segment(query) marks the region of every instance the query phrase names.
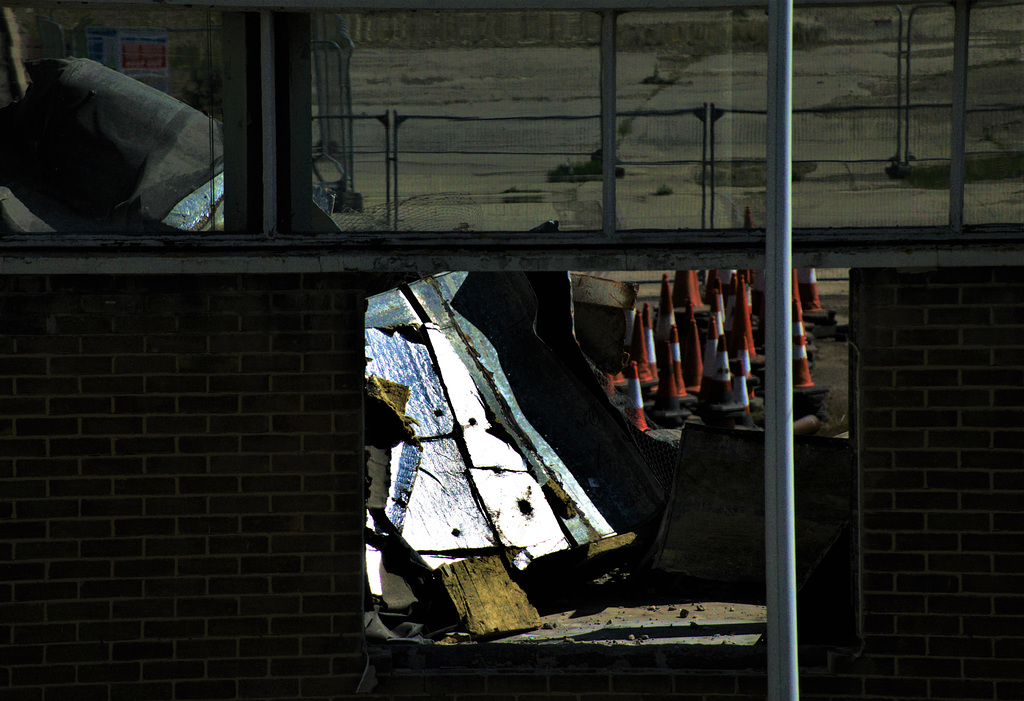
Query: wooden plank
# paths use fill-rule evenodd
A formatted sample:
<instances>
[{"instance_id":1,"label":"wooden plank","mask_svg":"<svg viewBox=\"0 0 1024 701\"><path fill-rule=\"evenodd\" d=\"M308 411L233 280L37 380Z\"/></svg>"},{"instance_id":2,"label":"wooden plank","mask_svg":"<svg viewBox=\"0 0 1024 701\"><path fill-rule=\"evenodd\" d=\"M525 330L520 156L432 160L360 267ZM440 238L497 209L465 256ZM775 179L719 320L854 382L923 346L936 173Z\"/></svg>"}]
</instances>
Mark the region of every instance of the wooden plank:
<instances>
[{"instance_id":1,"label":"wooden plank","mask_svg":"<svg viewBox=\"0 0 1024 701\"><path fill-rule=\"evenodd\" d=\"M439 569L441 580L468 631L474 639L493 637L534 629L540 626L540 616L528 599L525 593L510 577L500 555L494 555L463 560L455 563L442 565Z\"/></svg>"}]
</instances>

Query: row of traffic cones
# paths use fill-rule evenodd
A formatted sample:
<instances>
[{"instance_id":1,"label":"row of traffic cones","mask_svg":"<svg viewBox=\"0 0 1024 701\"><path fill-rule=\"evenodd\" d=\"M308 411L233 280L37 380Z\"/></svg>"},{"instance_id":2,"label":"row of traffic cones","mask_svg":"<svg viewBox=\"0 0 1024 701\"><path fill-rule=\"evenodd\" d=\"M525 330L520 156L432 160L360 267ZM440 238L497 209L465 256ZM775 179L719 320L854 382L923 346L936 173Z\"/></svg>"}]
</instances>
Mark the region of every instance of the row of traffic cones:
<instances>
[{"instance_id":1,"label":"row of traffic cones","mask_svg":"<svg viewBox=\"0 0 1024 701\"><path fill-rule=\"evenodd\" d=\"M720 275L727 271L711 271L704 296L700 295L696 271L676 271L675 286L670 286L668 273L663 275L660 301L655 324L651 324L651 308L645 303L641 312L628 314L627 351L631 360L623 375L607 378L606 391L613 393L615 385L624 386L628 399L627 415L639 430L648 430L644 406L653 421L664 427L677 427L695 413L706 424L724 427L753 426L749 402L759 381L755 371L763 367L764 357L757 351L747 282L754 271L730 271L730 303L725 304ZM797 391L807 391L814 387L811 377L806 335L803 329L800 301L794 285L794 386ZM706 326L703 354L701 350L698 316L703 316Z\"/></svg>"}]
</instances>

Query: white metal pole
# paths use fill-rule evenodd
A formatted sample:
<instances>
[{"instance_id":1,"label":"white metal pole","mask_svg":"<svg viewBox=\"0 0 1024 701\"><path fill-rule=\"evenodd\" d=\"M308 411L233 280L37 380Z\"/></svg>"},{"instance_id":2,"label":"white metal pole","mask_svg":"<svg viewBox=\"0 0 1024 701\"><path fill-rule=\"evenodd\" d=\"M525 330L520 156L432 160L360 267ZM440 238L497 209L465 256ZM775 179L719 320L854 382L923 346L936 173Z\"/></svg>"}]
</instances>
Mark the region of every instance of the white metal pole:
<instances>
[{"instance_id":1,"label":"white metal pole","mask_svg":"<svg viewBox=\"0 0 1024 701\"><path fill-rule=\"evenodd\" d=\"M766 379L765 515L767 623L767 668L768 698L773 701L794 701L799 697L796 610L793 456L792 355L791 149L792 0L770 0L768 38L766 241L766 352L768 363Z\"/></svg>"},{"instance_id":2,"label":"white metal pole","mask_svg":"<svg viewBox=\"0 0 1024 701\"><path fill-rule=\"evenodd\" d=\"M612 11L606 11L601 14L600 77L602 172L602 233L607 238L613 237L616 227L616 182L615 178L616 156L616 88L616 14Z\"/></svg>"}]
</instances>

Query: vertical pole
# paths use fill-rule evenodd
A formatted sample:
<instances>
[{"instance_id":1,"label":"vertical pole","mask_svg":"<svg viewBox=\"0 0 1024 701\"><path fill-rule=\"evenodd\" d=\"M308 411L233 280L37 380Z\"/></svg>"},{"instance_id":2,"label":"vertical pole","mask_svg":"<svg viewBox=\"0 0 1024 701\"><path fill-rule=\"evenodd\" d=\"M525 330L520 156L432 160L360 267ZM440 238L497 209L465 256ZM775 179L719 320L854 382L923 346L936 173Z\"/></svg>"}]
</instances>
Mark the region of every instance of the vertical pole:
<instances>
[{"instance_id":1,"label":"vertical pole","mask_svg":"<svg viewBox=\"0 0 1024 701\"><path fill-rule=\"evenodd\" d=\"M904 109L905 113L904 124L904 141L903 156L905 164L909 164L910 156L909 142L910 134L911 79L912 24L915 12L921 6L914 6L908 13L906 37L905 62L906 69L905 80L905 100Z\"/></svg>"},{"instance_id":2,"label":"vertical pole","mask_svg":"<svg viewBox=\"0 0 1024 701\"><path fill-rule=\"evenodd\" d=\"M715 128L715 108L714 103L710 103L707 116L709 135L710 183L710 203L709 222L711 230L715 228L715 195L716 183Z\"/></svg>"},{"instance_id":3,"label":"vertical pole","mask_svg":"<svg viewBox=\"0 0 1024 701\"><path fill-rule=\"evenodd\" d=\"M704 102L701 115L702 127L702 144L701 167L701 228L706 229L707 189L707 180L708 172L707 168L708 136L709 122L708 115L708 103Z\"/></svg>"},{"instance_id":4,"label":"vertical pole","mask_svg":"<svg viewBox=\"0 0 1024 701\"><path fill-rule=\"evenodd\" d=\"M903 18L902 9L896 5L898 16L898 31L896 61L896 139L895 164L898 174L898 168L901 164L902 106L902 88L903 36Z\"/></svg>"},{"instance_id":5,"label":"vertical pole","mask_svg":"<svg viewBox=\"0 0 1024 701\"><path fill-rule=\"evenodd\" d=\"M770 0L768 38L768 98L766 223L767 227L765 256L767 312L766 354L769 360L766 388L765 515L767 622L767 666L768 698L772 701L794 701L799 697L796 609L792 405L791 297L792 293L791 212L791 146L792 0Z\"/></svg>"},{"instance_id":6,"label":"vertical pole","mask_svg":"<svg viewBox=\"0 0 1024 701\"><path fill-rule=\"evenodd\" d=\"M603 11L601 18L600 76L602 172L602 233L607 238L613 237L616 229L616 186L615 173L617 160L615 139L616 135L616 13L612 11Z\"/></svg>"},{"instance_id":7,"label":"vertical pole","mask_svg":"<svg viewBox=\"0 0 1024 701\"><path fill-rule=\"evenodd\" d=\"M393 131L392 138L393 159L392 164L393 176L392 180L394 211L394 230L398 232L399 224L399 201L398 188L399 184L398 167L399 162L398 129L404 118L399 118L396 109L392 113L392 127Z\"/></svg>"},{"instance_id":8,"label":"vertical pole","mask_svg":"<svg viewBox=\"0 0 1024 701\"><path fill-rule=\"evenodd\" d=\"M386 109L384 114L379 117L384 129L384 146L385 152L384 156L385 176L385 202L386 228L391 227L391 149L391 109Z\"/></svg>"},{"instance_id":9,"label":"vertical pole","mask_svg":"<svg viewBox=\"0 0 1024 701\"><path fill-rule=\"evenodd\" d=\"M274 38L274 19L273 12L262 9L259 13L260 21L260 64L262 77L261 90L261 104L263 121L262 140L263 200L262 232L272 234L277 231L277 164L276 135L277 131L275 67L277 62L276 45Z\"/></svg>"},{"instance_id":10,"label":"vertical pole","mask_svg":"<svg viewBox=\"0 0 1024 701\"><path fill-rule=\"evenodd\" d=\"M962 234L964 223L965 142L966 120L966 89L969 43L969 21L970 5L967 0L956 0L954 7L955 12L954 39L954 77L951 122L951 153L949 187L949 225L954 234Z\"/></svg>"}]
</instances>

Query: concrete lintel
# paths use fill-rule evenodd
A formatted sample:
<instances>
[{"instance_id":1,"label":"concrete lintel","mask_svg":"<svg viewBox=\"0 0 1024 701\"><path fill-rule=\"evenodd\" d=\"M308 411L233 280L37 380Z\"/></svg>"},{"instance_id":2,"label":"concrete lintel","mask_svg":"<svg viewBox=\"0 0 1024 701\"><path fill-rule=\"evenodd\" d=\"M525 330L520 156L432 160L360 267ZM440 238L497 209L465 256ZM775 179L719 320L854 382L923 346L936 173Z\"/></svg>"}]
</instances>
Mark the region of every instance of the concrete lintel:
<instances>
[{"instance_id":1,"label":"concrete lintel","mask_svg":"<svg viewBox=\"0 0 1024 701\"><path fill-rule=\"evenodd\" d=\"M149 6L194 8L207 7L228 10L274 10L294 12L332 12L355 11L414 10L445 11L449 10L500 11L544 10L551 11L650 11L692 9L767 8L766 0L440 0L303 0L287 3L277 0L120 0L110 4L109 0L79 0L82 5ZM891 5L893 0L793 0L796 6L826 7L837 6ZM67 4L65 0L9 0L4 6L48 7ZM902 5L926 4L935 0L906 0Z\"/></svg>"},{"instance_id":2,"label":"concrete lintel","mask_svg":"<svg viewBox=\"0 0 1024 701\"><path fill-rule=\"evenodd\" d=\"M556 249L464 247L460 250L437 246L406 250L394 248L369 250L356 246L275 248L266 246L204 252L174 248L114 249L76 251L58 247L7 252L0 256L0 275L55 274L173 274L415 271L424 275L446 270L658 270L733 267L761 268L764 264L764 249L755 245L734 245L727 247L648 246L641 248L625 248L607 245L582 248L570 247ZM952 244L930 244L846 245L831 248L794 244L793 265L799 267L927 267L1004 266L1017 264L1024 254L1024 240Z\"/></svg>"}]
</instances>

